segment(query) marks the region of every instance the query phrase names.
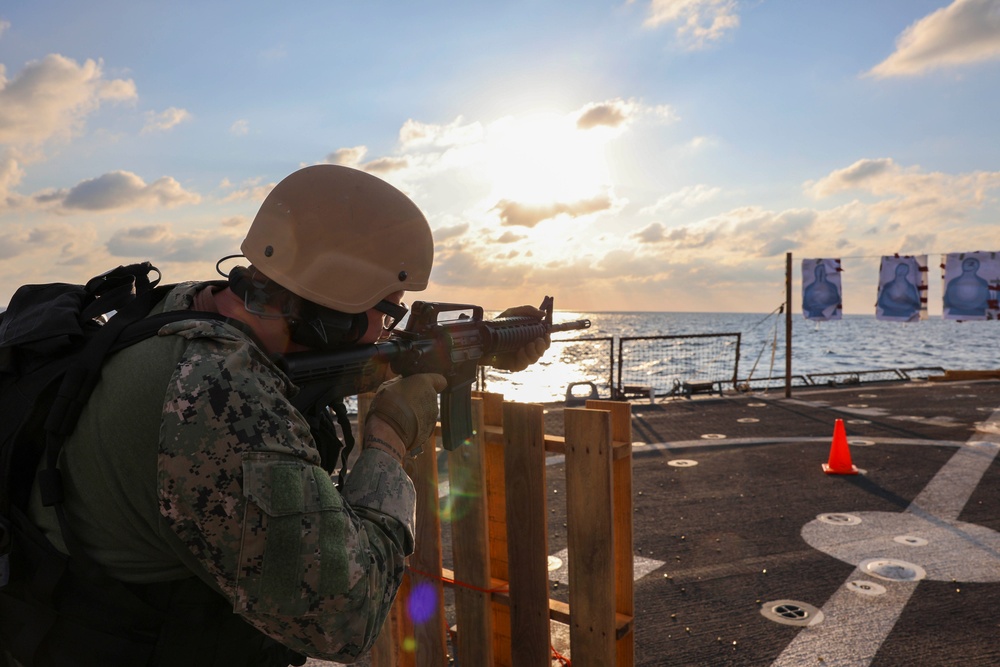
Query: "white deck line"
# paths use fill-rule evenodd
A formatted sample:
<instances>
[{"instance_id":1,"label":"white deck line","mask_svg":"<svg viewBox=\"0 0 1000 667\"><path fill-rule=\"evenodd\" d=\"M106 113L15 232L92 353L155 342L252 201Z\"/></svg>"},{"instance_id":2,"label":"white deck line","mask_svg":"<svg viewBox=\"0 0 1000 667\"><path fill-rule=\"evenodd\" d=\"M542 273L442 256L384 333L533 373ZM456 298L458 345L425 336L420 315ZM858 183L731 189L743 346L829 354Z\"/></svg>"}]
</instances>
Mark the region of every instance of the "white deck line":
<instances>
[{"instance_id":1,"label":"white deck line","mask_svg":"<svg viewBox=\"0 0 1000 667\"><path fill-rule=\"evenodd\" d=\"M821 608L825 621L802 629L773 663L771 667L800 667L807 664L819 664L819 658L826 667L863 667L869 665L897 621L918 584L914 581L878 581L887 591L881 596L862 596L842 585ZM1000 450L1000 409L981 425L975 436L946 463L904 512L934 520L950 522L955 520ZM847 582L871 579L871 575L859 567L848 578Z\"/></svg>"}]
</instances>

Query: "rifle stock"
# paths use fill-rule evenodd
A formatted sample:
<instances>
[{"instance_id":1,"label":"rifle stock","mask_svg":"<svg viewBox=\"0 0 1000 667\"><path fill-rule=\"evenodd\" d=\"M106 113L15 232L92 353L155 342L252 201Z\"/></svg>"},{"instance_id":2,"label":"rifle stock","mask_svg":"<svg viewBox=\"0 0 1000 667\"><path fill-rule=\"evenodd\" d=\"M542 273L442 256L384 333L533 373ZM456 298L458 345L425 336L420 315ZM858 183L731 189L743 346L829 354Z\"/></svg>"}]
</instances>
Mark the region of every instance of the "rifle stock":
<instances>
[{"instance_id":1,"label":"rifle stock","mask_svg":"<svg viewBox=\"0 0 1000 667\"><path fill-rule=\"evenodd\" d=\"M280 358L277 363L301 391L291 400L296 408L306 413L318 406L326 406L347 396L373 391L389 376L389 370L403 376L429 372L443 375L449 384L441 396L442 439L445 449L452 450L472 436L471 411L471 388L479 365L489 365L498 356L514 352L534 340L556 332L589 328L590 320L552 324L553 298L547 296L540 307L546 316L541 320L531 317L505 317L484 321L481 306L418 301L413 304L405 330L392 333L389 339L366 345L350 347L340 351L291 353ZM454 315L455 319L441 321L448 314Z\"/></svg>"}]
</instances>

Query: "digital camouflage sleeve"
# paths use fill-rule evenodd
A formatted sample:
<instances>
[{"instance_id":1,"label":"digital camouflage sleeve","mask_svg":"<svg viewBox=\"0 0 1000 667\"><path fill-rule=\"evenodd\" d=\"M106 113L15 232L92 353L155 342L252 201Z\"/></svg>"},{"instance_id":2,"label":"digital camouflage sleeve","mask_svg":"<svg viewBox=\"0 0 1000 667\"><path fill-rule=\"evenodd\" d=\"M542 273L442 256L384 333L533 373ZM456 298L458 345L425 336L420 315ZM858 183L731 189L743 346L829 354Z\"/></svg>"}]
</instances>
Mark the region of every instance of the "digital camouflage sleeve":
<instances>
[{"instance_id":1,"label":"digital camouflage sleeve","mask_svg":"<svg viewBox=\"0 0 1000 667\"><path fill-rule=\"evenodd\" d=\"M233 604L234 610L263 632L295 650L317 658L350 662L371 646L389 610L403 575L404 557L412 552L415 492L412 483L395 458L375 450L363 450L349 477L342 496L322 467L305 420L288 402L289 382L254 345L220 322L186 321L164 327L159 334L182 336L189 341L166 394L158 454L158 493L160 512L169 526Z\"/></svg>"}]
</instances>

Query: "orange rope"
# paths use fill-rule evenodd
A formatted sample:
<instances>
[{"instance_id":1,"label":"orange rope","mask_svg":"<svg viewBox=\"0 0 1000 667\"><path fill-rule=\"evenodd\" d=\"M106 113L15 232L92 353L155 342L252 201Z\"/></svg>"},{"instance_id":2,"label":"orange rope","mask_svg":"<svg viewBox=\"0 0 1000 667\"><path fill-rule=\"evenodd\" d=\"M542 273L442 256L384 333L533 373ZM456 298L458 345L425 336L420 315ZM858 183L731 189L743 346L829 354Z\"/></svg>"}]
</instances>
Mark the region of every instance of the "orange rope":
<instances>
[{"instance_id":1,"label":"orange rope","mask_svg":"<svg viewBox=\"0 0 1000 667\"><path fill-rule=\"evenodd\" d=\"M550 644L550 649L552 653L552 659L559 661L564 667L571 667L570 659L564 656L560 653Z\"/></svg>"},{"instance_id":2,"label":"orange rope","mask_svg":"<svg viewBox=\"0 0 1000 667\"><path fill-rule=\"evenodd\" d=\"M493 589L487 589L441 575L422 571L407 565L406 568L410 573L420 575L429 579L435 579L448 584L459 586L479 592L488 594L504 592L509 592L507 586L503 586ZM550 648L552 655L552 659L559 661L565 667L571 667L570 659L560 653L550 643Z\"/></svg>"},{"instance_id":3,"label":"orange rope","mask_svg":"<svg viewBox=\"0 0 1000 667\"><path fill-rule=\"evenodd\" d=\"M412 573L417 574L430 579L436 579L440 581L484 593L495 593L508 592L506 585L495 589L487 589L436 574L426 572L407 566L407 570Z\"/></svg>"}]
</instances>

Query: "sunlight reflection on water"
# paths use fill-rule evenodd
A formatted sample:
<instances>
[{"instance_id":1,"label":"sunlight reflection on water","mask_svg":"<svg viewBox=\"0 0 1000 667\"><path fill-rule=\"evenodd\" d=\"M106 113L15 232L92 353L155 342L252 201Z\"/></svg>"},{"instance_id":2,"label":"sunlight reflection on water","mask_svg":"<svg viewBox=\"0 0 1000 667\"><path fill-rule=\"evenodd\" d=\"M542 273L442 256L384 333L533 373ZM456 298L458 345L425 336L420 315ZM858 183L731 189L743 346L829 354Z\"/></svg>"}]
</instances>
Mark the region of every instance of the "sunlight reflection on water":
<instances>
[{"instance_id":1,"label":"sunlight reflection on water","mask_svg":"<svg viewBox=\"0 0 1000 667\"><path fill-rule=\"evenodd\" d=\"M610 358L611 340L585 341L596 337L678 335L739 332L741 336L739 375L744 378L756 362L754 377L785 374L785 332L783 315L720 313L594 313L558 311L555 322L587 318L593 322L590 330L555 334L553 344L539 363L518 374L488 370L486 389L503 394L506 399L524 402L562 401L570 382L594 381L602 397L610 395L611 371ZM883 322L866 315L845 315L842 320L817 324L793 317L792 373L796 374L823 373L932 366L956 370L973 370L998 368L995 351L1000 348L1000 321L958 322L934 318L914 323ZM671 350L671 355L643 362L641 372L657 375L697 371L692 361ZM618 341L613 342L617 358Z\"/></svg>"}]
</instances>

